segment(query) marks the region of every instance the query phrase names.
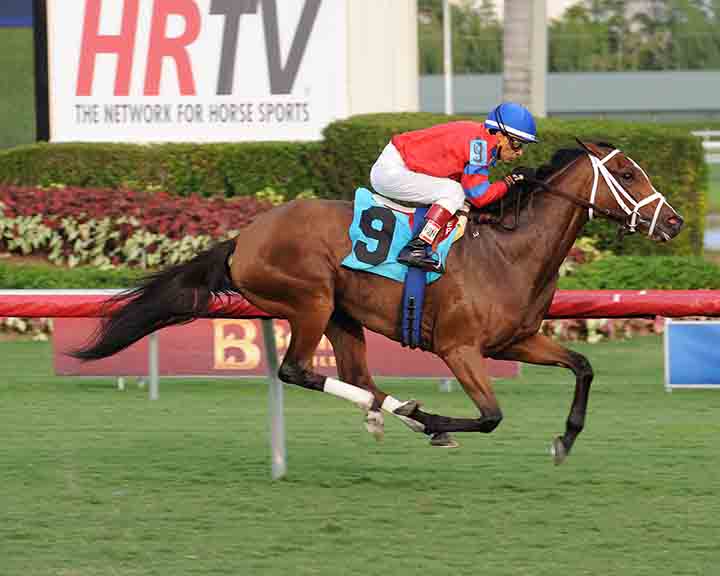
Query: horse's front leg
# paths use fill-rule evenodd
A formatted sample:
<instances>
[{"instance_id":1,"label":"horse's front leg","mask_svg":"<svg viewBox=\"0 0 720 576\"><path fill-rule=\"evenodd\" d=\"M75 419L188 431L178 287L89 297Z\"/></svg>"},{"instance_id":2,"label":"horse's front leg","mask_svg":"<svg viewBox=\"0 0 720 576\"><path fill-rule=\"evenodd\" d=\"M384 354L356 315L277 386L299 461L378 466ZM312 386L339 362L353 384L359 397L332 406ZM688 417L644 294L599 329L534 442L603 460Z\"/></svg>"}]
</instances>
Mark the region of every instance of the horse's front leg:
<instances>
[{"instance_id":1,"label":"horse's front leg","mask_svg":"<svg viewBox=\"0 0 720 576\"><path fill-rule=\"evenodd\" d=\"M581 354L566 348L540 333L537 333L492 356L494 359L515 360L532 364L561 366L572 370L576 378L575 392L564 435L555 439L552 446L554 463L561 464L570 452L578 434L582 431L584 426L591 383L593 379L593 369L587 358Z\"/></svg>"},{"instance_id":2,"label":"horse's front leg","mask_svg":"<svg viewBox=\"0 0 720 576\"><path fill-rule=\"evenodd\" d=\"M444 431L466 431L490 433L500 424L503 416L493 389L487 369L487 363L478 346L474 345L458 346L442 358L444 360L477 408L482 416L477 419L447 419L440 417L440 423L447 421L444 427Z\"/></svg>"}]
</instances>

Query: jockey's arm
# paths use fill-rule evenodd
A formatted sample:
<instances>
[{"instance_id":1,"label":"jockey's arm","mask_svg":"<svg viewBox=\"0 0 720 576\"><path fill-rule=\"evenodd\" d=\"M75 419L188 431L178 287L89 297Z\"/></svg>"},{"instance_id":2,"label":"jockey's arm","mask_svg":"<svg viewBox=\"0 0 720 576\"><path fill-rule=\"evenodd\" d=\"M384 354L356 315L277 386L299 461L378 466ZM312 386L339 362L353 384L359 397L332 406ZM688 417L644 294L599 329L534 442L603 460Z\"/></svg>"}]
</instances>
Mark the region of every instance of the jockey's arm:
<instances>
[{"instance_id":1,"label":"jockey's arm","mask_svg":"<svg viewBox=\"0 0 720 576\"><path fill-rule=\"evenodd\" d=\"M461 178L461 184L465 192L466 197L476 208L480 208L489 204L499 199L507 193L508 187L504 180L499 180L491 184L489 181L488 169L483 167L479 167L468 164Z\"/></svg>"}]
</instances>

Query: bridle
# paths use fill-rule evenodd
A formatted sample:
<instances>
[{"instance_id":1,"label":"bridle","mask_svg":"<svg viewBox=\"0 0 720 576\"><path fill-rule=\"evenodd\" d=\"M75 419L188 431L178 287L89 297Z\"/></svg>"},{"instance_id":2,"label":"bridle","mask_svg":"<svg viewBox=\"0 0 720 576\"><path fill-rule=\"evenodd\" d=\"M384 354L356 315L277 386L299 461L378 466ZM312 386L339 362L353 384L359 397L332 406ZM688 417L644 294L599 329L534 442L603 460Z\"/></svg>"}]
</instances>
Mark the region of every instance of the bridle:
<instances>
[{"instance_id":1,"label":"bridle","mask_svg":"<svg viewBox=\"0 0 720 576\"><path fill-rule=\"evenodd\" d=\"M627 215L627 221L625 225L630 233L634 233L638 223L638 219L643 220L639 212L641 208L656 201L658 202L649 227L648 236L652 236L662 207L667 202L664 196L655 189L645 171L634 161L626 156L630 161L643 175L653 189L654 193L637 202L617 181L604 164L621 151L615 149L600 160L592 154L588 153L593 166L594 175L593 186L589 203L594 204L600 175L601 175L617 203ZM593 217L593 208L590 208L588 214L591 221ZM632 211L628 205L633 206Z\"/></svg>"},{"instance_id":2,"label":"bridle","mask_svg":"<svg viewBox=\"0 0 720 576\"><path fill-rule=\"evenodd\" d=\"M643 207L657 200L657 206L649 226L648 236L652 236L661 210L663 205L667 204L665 197L653 187L645 171L635 162L626 156L639 171L644 175L654 192L638 202L622 187L605 165L611 158L620 153L620 149L614 149L601 159L586 149L593 168L593 183L589 201L567 194L538 180L530 182L543 188L547 193L562 197L587 210L589 220L593 219L595 213L599 214L620 224L624 232L635 233L639 222L648 222L638 211ZM601 176L622 211L598 206L595 202L599 182Z\"/></svg>"}]
</instances>

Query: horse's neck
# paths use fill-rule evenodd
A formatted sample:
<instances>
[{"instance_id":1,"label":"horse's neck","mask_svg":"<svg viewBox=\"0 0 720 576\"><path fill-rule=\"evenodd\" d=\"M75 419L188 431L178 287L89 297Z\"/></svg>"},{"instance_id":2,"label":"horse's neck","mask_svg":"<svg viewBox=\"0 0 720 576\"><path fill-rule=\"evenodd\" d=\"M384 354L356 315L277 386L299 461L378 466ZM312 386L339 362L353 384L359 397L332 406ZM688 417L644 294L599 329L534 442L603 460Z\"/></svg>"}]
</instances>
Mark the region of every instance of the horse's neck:
<instances>
[{"instance_id":1,"label":"horse's neck","mask_svg":"<svg viewBox=\"0 0 720 576\"><path fill-rule=\"evenodd\" d=\"M531 207L522 214L523 222L517 230L506 236L501 248L506 259L514 265L522 267L526 281L529 280L528 286L539 292L551 281L555 279L564 260L568 254L587 219L587 212L566 199L543 192L537 192ZM571 179L569 171L564 171L548 183L561 191ZM578 190L590 190L591 180L583 181Z\"/></svg>"}]
</instances>

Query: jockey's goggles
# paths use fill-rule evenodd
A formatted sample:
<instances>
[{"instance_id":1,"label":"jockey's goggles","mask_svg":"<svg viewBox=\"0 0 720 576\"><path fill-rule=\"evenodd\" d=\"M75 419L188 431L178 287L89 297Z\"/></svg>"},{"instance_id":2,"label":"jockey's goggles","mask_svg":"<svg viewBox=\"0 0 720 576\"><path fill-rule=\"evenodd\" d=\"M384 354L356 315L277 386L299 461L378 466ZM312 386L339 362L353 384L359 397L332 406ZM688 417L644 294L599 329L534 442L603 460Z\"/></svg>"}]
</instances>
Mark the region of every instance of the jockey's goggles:
<instances>
[{"instance_id":1,"label":"jockey's goggles","mask_svg":"<svg viewBox=\"0 0 720 576\"><path fill-rule=\"evenodd\" d=\"M527 143L524 141L513 138L506 134L511 149L514 151L518 151L522 149L522 147Z\"/></svg>"}]
</instances>

